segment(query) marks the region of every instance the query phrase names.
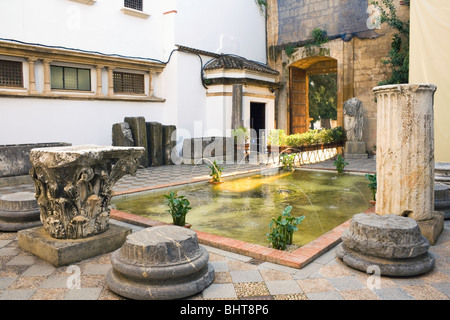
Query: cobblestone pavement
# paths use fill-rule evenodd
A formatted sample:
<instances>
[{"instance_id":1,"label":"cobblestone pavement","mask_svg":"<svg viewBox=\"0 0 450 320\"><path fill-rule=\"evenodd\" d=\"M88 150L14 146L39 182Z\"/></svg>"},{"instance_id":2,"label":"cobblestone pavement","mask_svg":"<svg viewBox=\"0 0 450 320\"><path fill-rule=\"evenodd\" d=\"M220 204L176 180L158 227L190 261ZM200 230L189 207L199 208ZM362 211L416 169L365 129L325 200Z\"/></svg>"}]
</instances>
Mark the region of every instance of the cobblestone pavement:
<instances>
[{"instance_id":1,"label":"cobblestone pavement","mask_svg":"<svg viewBox=\"0 0 450 320\"><path fill-rule=\"evenodd\" d=\"M430 248L430 252L435 256L436 262L434 270L421 276L404 278L378 277L355 270L343 264L336 256L333 248L303 268L297 269L261 261L245 256L206 246L210 256L210 262L215 270L215 281L202 292L186 299L191 300L450 300L450 221L446 220L443 232L435 245ZM0 300L127 300L110 291L105 281L105 275L111 267L109 253L66 266L57 268L18 247L17 232L0 232ZM174 166L170 168L145 169L148 178L143 180L144 170L135 177L118 184L118 191L149 184L147 180L156 178L150 173L160 170L174 170ZM20 187L0 187L0 193L26 190L31 187L24 185ZM372 167L374 162L359 163L359 168ZM73 286L78 278L80 280L78 288ZM135 232L141 228L135 226L131 226ZM114 220L110 223L124 224ZM135 182L142 179L141 183Z\"/></svg>"}]
</instances>

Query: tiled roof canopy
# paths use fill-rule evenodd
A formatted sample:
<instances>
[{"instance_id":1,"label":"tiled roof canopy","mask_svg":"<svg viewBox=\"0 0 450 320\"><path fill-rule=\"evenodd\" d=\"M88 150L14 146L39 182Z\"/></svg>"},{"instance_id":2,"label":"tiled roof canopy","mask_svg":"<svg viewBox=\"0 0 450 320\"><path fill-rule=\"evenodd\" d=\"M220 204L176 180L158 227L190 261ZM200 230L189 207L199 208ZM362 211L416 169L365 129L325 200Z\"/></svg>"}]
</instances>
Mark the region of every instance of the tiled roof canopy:
<instances>
[{"instance_id":1,"label":"tiled roof canopy","mask_svg":"<svg viewBox=\"0 0 450 320\"><path fill-rule=\"evenodd\" d=\"M278 75L279 72L268 67L268 66L258 62L248 60L242 57L234 55L225 54L221 54L221 55L207 63L204 68L204 70L226 69L230 69L249 70L262 73L274 75Z\"/></svg>"}]
</instances>

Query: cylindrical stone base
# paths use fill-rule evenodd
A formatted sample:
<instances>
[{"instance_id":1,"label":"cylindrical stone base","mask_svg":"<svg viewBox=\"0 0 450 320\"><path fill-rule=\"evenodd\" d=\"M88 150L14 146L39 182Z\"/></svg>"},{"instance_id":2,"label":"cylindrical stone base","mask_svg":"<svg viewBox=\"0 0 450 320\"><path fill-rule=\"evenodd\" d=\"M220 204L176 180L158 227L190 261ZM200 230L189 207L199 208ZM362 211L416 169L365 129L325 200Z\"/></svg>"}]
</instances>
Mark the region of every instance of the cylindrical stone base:
<instances>
[{"instance_id":1,"label":"cylindrical stone base","mask_svg":"<svg viewBox=\"0 0 450 320\"><path fill-rule=\"evenodd\" d=\"M40 212L38 204L32 192L16 192L18 193L7 194L0 197L0 231L14 232L25 229L36 227L42 225L40 218Z\"/></svg>"},{"instance_id":2,"label":"cylindrical stone base","mask_svg":"<svg viewBox=\"0 0 450 320\"><path fill-rule=\"evenodd\" d=\"M130 235L121 249L115 251L111 256L112 267L107 274L106 281L110 290L120 295L131 299L142 300L168 300L184 298L198 293L210 285L214 278L214 268L208 263L209 255L204 248L199 246L196 233L186 228L175 226L161 226L148 228Z\"/></svg>"},{"instance_id":3,"label":"cylindrical stone base","mask_svg":"<svg viewBox=\"0 0 450 320\"><path fill-rule=\"evenodd\" d=\"M406 84L402 85L390 85L373 88L377 101L377 161L376 165L377 177L377 192L376 213L380 215L387 214L393 214L410 217L417 221L431 219L434 211L434 146L433 97L436 87L429 84Z\"/></svg>"},{"instance_id":4,"label":"cylindrical stone base","mask_svg":"<svg viewBox=\"0 0 450 320\"><path fill-rule=\"evenodd\" d=\"M421 233L416 221L414 219L395 215L388 215L366 214L362 213L354 216L349 227L342 236L342 242L337 250L337 256L346 264L356 269L367 272L369 267L377 265L380 270L380 275L387 276L412 276L422 274L430 271L434 266L435 261L433 256L428 251L430 245L428 241Z\"/></svg>"}]
</instances>

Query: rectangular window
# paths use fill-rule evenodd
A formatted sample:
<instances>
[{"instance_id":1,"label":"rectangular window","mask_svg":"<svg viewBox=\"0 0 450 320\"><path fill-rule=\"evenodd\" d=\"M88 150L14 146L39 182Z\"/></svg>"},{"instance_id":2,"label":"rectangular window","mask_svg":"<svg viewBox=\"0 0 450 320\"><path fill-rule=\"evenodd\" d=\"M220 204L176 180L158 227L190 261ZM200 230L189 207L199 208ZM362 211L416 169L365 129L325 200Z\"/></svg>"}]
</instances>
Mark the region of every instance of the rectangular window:
<instances>
[{"instance_id":1,"label":"rectangular window","mask_svg":"<svg viewBox=\"0 0 450 320\"><path fill-rule=\"evenodd\" d=\"M84 91L91 91L91 84L90 69L85 69L70 67L55 66L51 66L51 88L54 89L77 90Z\"/></svg>"},{"instance_id":2,"label":"rectangular window","mask_svg":"<svg viewBox=\"0 0 450 320\"><path fill-rule=\"evenodd\" d=\"M119 72L113 72L114 90L115 93L138 94L144 94L145 92L144 78L144 74L139 74Z\"/></svg>"},{"instance_id":3,"label":"rectangular window","mask_svg":"<svg viewBox=\"0 0 450 320\"><path fill-rule=\"evenodd\" d=\"M143 0L124 0L124 7L134 9L134 10L143 11Z\"/></svg>"},{"instance_id":4,"label":"rectangular window","mask_svg":"<svg viewBox=\"0 0 450 320\"><path fill-rule=\"evenodd\" d=\"M0 86L15 87L23 87L23 79L22 62L4 60L0 60Z\"/></svg>"}]
</instances>

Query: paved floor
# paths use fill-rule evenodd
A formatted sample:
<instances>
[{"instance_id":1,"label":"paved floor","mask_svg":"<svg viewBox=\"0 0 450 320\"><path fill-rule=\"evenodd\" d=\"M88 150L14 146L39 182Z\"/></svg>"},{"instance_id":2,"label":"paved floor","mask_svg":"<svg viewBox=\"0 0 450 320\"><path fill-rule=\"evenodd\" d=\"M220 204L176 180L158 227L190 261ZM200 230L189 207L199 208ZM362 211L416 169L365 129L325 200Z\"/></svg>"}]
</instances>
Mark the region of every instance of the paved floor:
<instances>
[{"instance_id":1,"label":"paved floor","mask_svg":"<svg viewBox=\"0 0 450 320\"><path fill-rule=\"evenodd\" d=\"M430 250L436 260L435 268L427 274L418 277L404 278L379 277L352 269L342 263L335 255L335 247L302 269L296 269L260 261L241 255L206 246L210 254L210 262L215 270L215 281L202 292L186 299L191 300L351 300L450 300L450 221L446 221L444 230L437 242ZM70 266L56 268L44 261L24 251L18 246L17 233L0 232L0 300L120 300L124 299L109 290L105 282L105 274L111 267L108 254L85 260ZM135 178L126 178L117 185L117 192L124 192L128 190L145 186L149 187L158 180L156 172L163 171L187 170L192 172L192 179L207 175L207 171L199 174L193 172L199 168L172 166L141 170ZM374 159L366 160L348 160L350 169L363 171L374 171ZM20 187L0 188L0 194L31 188L25 185ZM167 183L171 184L183 181L178 171ZM261 167L247 166L238 168L250 171ZM329 166L330 161L319 165L307 166L317 168ZM228 167L225 172L237 172L237 167ZM139 231L139 227L133 226L134 231ZM111 223L123 224L116 220Z\"/></svg>"}]
</instances>

